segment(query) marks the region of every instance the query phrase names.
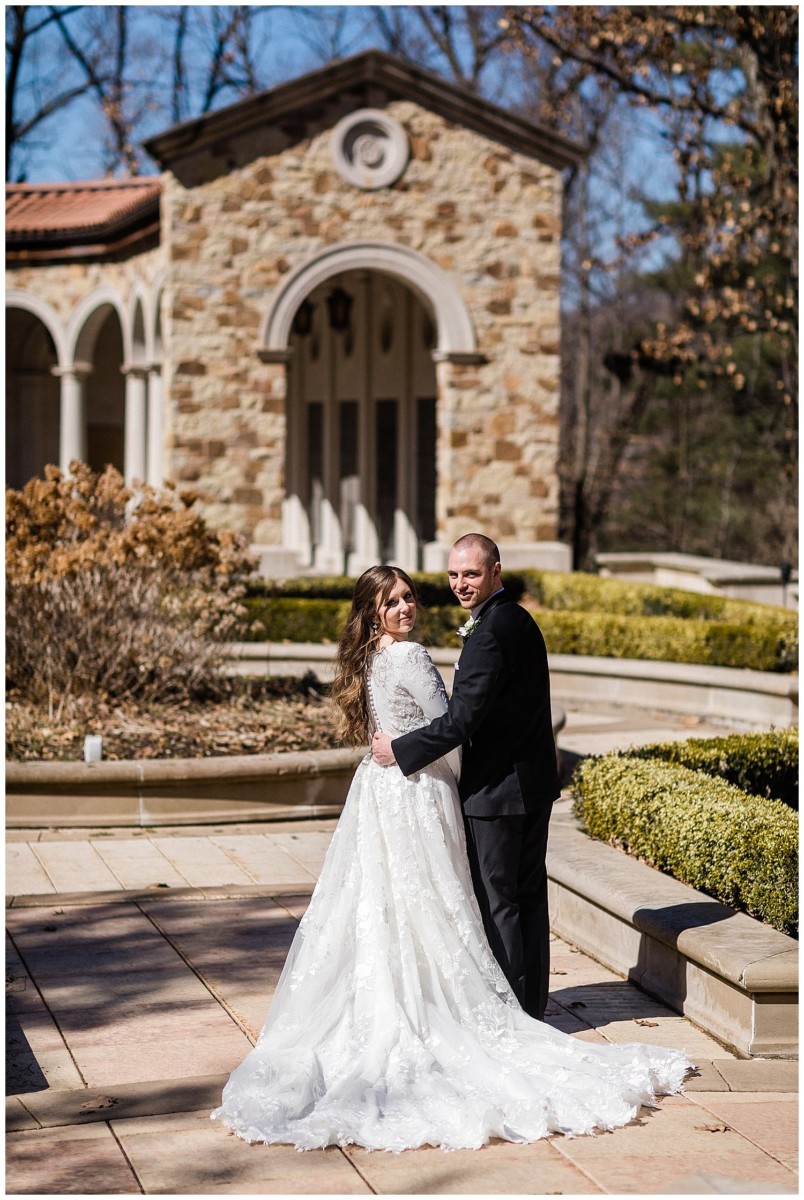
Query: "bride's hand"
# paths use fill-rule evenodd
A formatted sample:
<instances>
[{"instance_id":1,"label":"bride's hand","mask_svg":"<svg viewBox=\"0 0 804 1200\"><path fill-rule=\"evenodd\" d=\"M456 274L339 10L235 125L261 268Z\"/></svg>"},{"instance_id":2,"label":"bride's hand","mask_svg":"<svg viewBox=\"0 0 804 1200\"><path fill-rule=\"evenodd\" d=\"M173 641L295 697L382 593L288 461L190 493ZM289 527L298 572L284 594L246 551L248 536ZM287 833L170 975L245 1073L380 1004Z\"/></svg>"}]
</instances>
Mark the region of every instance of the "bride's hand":
<instances>
[{"instance_id":1,"label":"bride's hand","mask_svg":"<svg viewBox=\"0 0 804 1200\"><path fill-rule=\"evenodd\" d=\"M378 732L373 735L371 750L373 758L378 765L385 766L393 765L396 762L391 749L392 738L387 734Z\"/></svg>"}]
</instances>

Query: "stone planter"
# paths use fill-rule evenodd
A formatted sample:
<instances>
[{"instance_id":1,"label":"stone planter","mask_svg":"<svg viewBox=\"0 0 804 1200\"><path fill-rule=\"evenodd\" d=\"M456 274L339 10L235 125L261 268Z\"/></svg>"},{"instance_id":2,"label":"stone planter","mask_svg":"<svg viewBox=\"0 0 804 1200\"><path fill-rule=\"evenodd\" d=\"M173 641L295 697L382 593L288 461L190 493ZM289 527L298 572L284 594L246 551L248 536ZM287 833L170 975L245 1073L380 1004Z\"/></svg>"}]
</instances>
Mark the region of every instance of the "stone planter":
<instances>
[{"instance_id":1,"label":"stone planter","mask_svg":"<svg viewBox=\"0 0 804 1200\"><path fill-rule=\"evenodd\" d=\"M337 815L341 811L351 778L365 750L338 750L173 760L137 760L99 763L57 762L10 763L7 768L6 822L9 828L127 826L150 826L237 822Z\"/></svg>"}]
</instances>

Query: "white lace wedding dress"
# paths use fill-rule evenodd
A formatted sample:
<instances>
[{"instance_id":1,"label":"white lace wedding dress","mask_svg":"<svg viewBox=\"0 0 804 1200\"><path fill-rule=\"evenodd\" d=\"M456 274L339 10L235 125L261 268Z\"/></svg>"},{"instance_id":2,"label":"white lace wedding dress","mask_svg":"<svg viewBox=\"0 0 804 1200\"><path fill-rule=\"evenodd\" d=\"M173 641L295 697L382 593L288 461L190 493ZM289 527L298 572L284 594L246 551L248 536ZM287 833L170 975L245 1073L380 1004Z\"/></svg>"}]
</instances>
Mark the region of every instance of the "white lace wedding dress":
<instances>
[{"instance_id":1,"label":"white lace wedding dress","mask_svg":"<svg viewBox=\"0 0 804 1200\"><path fill-rule=\"evenodd\" d=\"M554 1132L581 1134L623 1125L659 1094L677 1092L690 1065L682 1052L644 1045L593 1045L557 1031L525 1015L489 949L472 889L455 780L457 753L405 780L398 767L380 768L367 756L357 769L317 885L295 937L259 1041L226 1083L221 1106L211 1114L248 1142L291 1143L301 1150L351 1142L372 1149L401 1150L428 1144L451 1148L478 1148L492 1137L527 1143ZM374 723L393 736L423 726L447 707L443 684L424 648L402 641L376 653L368 681Z\"/></svg>"}]
</instances>

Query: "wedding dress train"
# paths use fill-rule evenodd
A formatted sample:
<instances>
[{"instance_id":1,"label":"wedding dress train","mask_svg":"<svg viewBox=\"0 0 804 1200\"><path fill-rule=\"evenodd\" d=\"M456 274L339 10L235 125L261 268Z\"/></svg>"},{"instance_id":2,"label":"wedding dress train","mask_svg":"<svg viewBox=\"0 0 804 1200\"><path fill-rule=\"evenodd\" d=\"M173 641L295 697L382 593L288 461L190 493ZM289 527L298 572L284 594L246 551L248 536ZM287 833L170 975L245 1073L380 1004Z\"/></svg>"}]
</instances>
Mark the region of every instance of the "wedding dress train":
<instances>
[{"instance_id":1,"label":"wedding dress train","mask_svg":"<svg viewBox=\"0 0 804 1200\"><path fill-rule=\"evenodd\" d=\"M457 752L407 780L396 766L382 769L368 756L359 764L308 909L297 931L258 1042L227 1082L220 1106L211 1114L248 1142L290 1143L301 1149L353 1143L371 1149L401 1150L428 1144L450 1149L480 1147L492 1137L527 1143L554 1132L573 1135L622 1126L659 1095L677 1092L690 1065L683 1052L640 1044L596 1046L557 1031L525 1015L489 949L471 883L455 779ZM422 726L447 707L443 684L426 651L416 644L401 641L375 654L368 683L375 725L396 736Z\"/></svg>"}]
</instances>

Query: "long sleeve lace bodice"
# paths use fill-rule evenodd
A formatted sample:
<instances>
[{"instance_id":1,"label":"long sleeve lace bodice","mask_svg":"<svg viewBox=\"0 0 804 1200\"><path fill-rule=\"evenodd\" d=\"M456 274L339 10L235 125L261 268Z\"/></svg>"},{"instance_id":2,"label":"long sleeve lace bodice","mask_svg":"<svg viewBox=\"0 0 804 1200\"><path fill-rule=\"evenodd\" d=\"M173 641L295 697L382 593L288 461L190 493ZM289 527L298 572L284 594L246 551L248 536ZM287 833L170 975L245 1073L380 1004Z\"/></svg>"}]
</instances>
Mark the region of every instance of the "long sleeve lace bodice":
<instances>
[{"instance_id":1,"label":"long sleeve lace bodice","mask_svg":"<svg viewBox=\"0 0 804 1200\"><path fill-rule=\"evenodd\" d=\"M435 718L443 715L447 708L447 695L443 681L426 650L419 644L405 641L395 643L377 652L371 662L366 681L370 711L375 728L395 737L423 727ZM460 747L444 757L456 777L460 774Z\"/></svg>"}]
</instances>

